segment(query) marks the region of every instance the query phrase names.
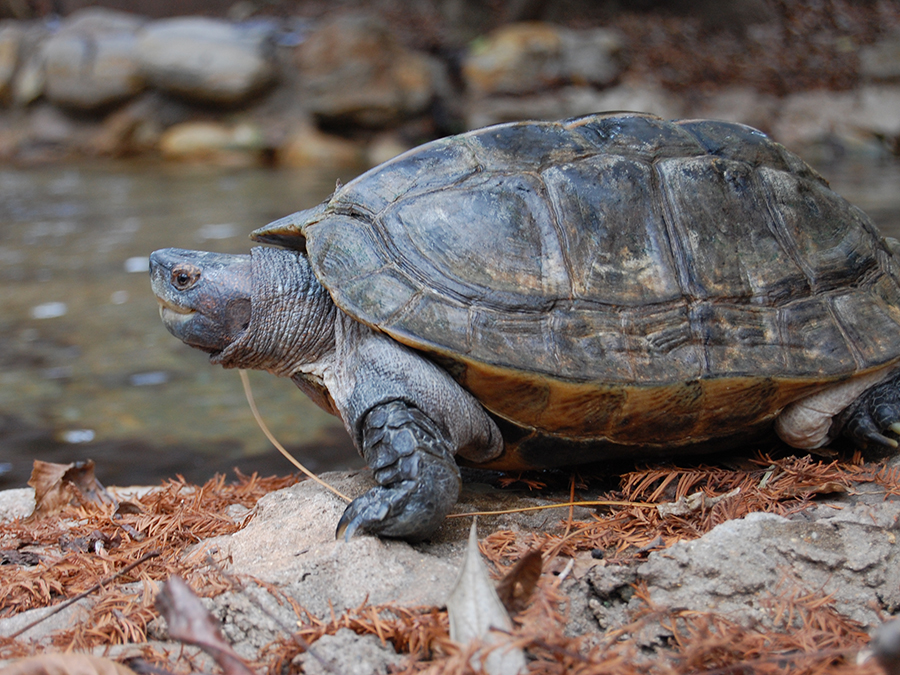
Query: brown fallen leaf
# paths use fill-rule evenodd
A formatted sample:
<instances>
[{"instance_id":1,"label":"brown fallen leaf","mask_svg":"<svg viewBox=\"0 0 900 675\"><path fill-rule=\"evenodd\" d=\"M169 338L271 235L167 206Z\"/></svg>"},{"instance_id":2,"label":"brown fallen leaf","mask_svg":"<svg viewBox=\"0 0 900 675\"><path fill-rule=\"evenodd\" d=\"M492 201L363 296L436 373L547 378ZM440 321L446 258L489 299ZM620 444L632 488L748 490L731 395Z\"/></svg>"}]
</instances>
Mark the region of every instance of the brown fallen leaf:
<instances>
[{"instance_id":1,"label":"brown fallen leaf","mask_svg":"<svg viewBox=\"0 0 900 675\"><path fill-rule=\"evenodd\" d=\"M171 638L199 647L213 658L226 675L255 675L222 636L218 624L206 609L184 580L174 575L164 585L156 599L156 607L163 615L167 621L169 634Z\"/></svg>"},{"instance_id":2,"label":"brown fallen leaf","mask_svg":"<svg viewBox=\"0 0 900 675\"><path fill-rule=\"evenodd\" d=\"M67 464L50 463L35 460L31 477L27 484L35 489L35 510L28 519L32 520L52 515L68 505L92 503L99 504L112 504L116 502L97 480L94 474L94 461L88 460Z\"/></svg>"},{"instance_id":3,"label":"brown fallen leaf","mask_svg":"<svg viewBox=\"0 0 900 675\"><path fill-rule=\"evenodd\" d=\"M20 659L7 666L0 669L0 675L135 675L134 671L124 665L107 659L86 654L68 653L52 653Z\"/></svg>"},{"instance_id":4,"label":"brown fallen leaf","mask_svg":"<svg viewBox=\"0 0 900 675\"><path fill-rule=\"evenodd\" d=\"M509 571L497 585L496 590L499 598L509 613L517 613L525 608L536 587L542 571L542 552L536 548L527 552Z\"/></svg>"},{"instance_id":5,"label":"brown fallen leaf","mask_svg":"<svg viewBox=\"0 0 900 675\"><path fill-rule=\"evenodd\" d=\"M455 583L447 600L450 639L466 647L480 643L483 647L473 653L469 664L474 670L492 675L518 675L526 670L525 652L513 642L508 635L513 628L513 624L507 611L501 602L489 577L478 547L476 524L473 519L465 556Z\"/></svg>"}]
</instances>

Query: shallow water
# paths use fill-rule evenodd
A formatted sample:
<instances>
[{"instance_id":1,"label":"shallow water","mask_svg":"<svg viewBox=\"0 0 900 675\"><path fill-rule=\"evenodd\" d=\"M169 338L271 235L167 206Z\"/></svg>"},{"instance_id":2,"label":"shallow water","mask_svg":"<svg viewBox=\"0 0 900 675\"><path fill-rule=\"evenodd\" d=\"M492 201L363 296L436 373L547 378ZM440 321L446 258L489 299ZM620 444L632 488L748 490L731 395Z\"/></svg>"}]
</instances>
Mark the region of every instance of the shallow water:
<instances>
[{"instance_id":1,"label":"shallow water","mask_svg":"<svg viewBox=\"0 0 900 675\"><path fill-rule=\"evenodd\" d=\"M146 257L153 249L171 246L246 253L248 231L290 212L314 205L333 190L335 179L349 180L353 175L261 169L232 170L162 165L94 165L0 169L0 437L0 487L25 485L33 457L60 462L93 457L102 480L117 484L155 482L178 473L197 481L237 464L245 470L286 473L292 468L270 447L251 417L236 372L210 366L205 356L173 339L161 324L146 272ZM262 373L250 373L259 406L274 433L315 470L359 464L340 423L317 408L290 383ZM844 163L818 167L836 190L869 212L886 233L900 238L900 161Z\"/></svg>"},{"instance_id":2,"label":"shallow water","mask_svg":"<svg viewBox=\"0 0 900 675\"><path fill-rule=\"evenodd\" d=\"M0 169L0 441L0 471L4 471L7 486L27 478L33 456L61 461L91 457L97 461L99 474L110 482L154 482L180 472L197 481L240 460L243 468L286 472L291 469L270 447L250 415L237 372L209 366L205 355L178 342L163 328L149 284L146 258L151 250L171 246L241 253L249 249L248 231L283 215L316 204L333 190L336 174L256 169L229 170L178 166L115 165ZM258 405L276 436L316 470L357 462L339 421L319 410L288 381L260 373L250 373Z\"/></svg>"}]
</instances>

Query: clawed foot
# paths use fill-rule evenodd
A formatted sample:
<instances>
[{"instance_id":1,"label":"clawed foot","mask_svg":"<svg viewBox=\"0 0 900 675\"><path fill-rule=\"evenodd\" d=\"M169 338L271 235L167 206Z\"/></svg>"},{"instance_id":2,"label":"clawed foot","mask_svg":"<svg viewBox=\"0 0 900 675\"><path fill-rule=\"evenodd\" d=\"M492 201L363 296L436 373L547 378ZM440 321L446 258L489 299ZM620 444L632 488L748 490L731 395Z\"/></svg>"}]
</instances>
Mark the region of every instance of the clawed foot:
<instances>
[{"instance_id":1,"label":"clawed foot","mask_svg":"<svg viewBox=\"0 0 900 675\"><path fill-rule=\"evenodd\" d=\"M863 447L874 445L890 449L898 449L898 440L886 434L900 435L900 375L869 389L862 394L857 403L840 414L837 419L841 429L841 434L849 438L855 443Z\"/></svg>"},{"instance_id":2,"label":"clawed foot","mask_svg":"<svg viewBox=\"0 0 900 675\"><path fill-rule=\"evenodd\" d=\"M339 521L336 536L348 539L358 532L415 540L425 538L437 528L456 501L460 490L460 477L451 448L436 425L421 411L400 401L393 401L373 408L363 421L362 432L363 453L379 485L351 503Z\"/></svg>"}]
</instances>

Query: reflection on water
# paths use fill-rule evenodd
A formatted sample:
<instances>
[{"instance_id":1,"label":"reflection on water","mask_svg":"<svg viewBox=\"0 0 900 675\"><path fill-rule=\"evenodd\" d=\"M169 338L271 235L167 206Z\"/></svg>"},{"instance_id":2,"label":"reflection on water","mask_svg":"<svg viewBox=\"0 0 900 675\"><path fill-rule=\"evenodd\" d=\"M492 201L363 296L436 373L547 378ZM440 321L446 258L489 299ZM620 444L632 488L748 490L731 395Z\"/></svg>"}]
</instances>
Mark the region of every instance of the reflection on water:
<instances>
[{"instance_id":1,"label":"reflection on water","mask_svg":"<svg viewBox=\"0 0 900 675\"><path fill-rule=\"evenodd\" d=\"M256 169L233 171L205 168L113 165L0 170L0 435L0 473L7 469L5 485L23 484L34 455L46 459L95 458L100 474L112 482L153 482L180 472L199 480L216 469L227 470L240 455L259 455L271 461L271 471L289 472L290 467L271 450L249 414L237 373L208 365L205 355L174 340L162 326L147 274L147 256L153 249L170 246L245 253L249 248L248 231L285 214L317 203L333 189L336 175ZM252 380L259 405L277 436L290 447L304 446L311 467L345 466L354 454L339 422L314 406L288 381L253 372Z\"/></svg>"},{"instance_id":2,"label":"reflection on water","mask_svg":"<svg viewBox=\"0 0 900 675\"><path fill-rule=\"evenodd\" d=\"M199 248L227 252L247 252L249 230L293 211L314 205L332 191L335 179L349 180L350 175L258 169L228 169L119 165L0 170L0 432L0 486L24 485L33 457L62 461L90 457L97 460L100 477L115 483L153 482L179 472L199 481L216 469L225 471L241 456L265 457L270 472L291 470L269 447L250 416L236 372L209 366L204 355L181 344L167 333L160 322L146 273L148 252L161 247ZM255 372L251 376L260 407L277 436L290 447L303 446L303 458L316 470L357 461L339 422L319 410L287 381ZM872 165L844 164L819 168L838 191L870 213L887 235L900 236L900 162Z\"/></svg>"}]
</instances>

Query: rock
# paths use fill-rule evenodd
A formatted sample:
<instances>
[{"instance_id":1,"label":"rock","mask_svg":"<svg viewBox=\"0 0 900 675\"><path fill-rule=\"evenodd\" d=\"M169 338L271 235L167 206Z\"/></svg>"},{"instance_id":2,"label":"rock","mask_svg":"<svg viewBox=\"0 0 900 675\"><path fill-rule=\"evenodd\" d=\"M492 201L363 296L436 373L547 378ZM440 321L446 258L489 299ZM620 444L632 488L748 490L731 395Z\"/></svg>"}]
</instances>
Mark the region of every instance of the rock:
<instances>
[{"instance_id":1,"label":"rock","mask_svg":"<svg viewBox=\"0 0 900 675\"><path fill-rule=\"evenodd\" d=\"M689 113L691 117L720 120L745 124L765 131L770 129L774 120L777 116L780 102L777 97L761 93L750 87L737 86L726 88L712 94L693 107Z\"/></svg>"},{"instance_id":2,"label":"rock","mask_svg":"<svg viewBox=\"0 0 900 675\"><path fill-rule=\"evenodd\" d=\"M19 488L0 491L0 522L9 521L19 518L23 518L31 514L34 509L34 488Z\"/></svg>"},{"instance_id":3,"label":"rock","mask_svg":"<svg viewBox=\"0 0 900 675\"><path fill-rule=\"evenodd\" d=\"M280 165L297 168L312 167L351 168L360 166L363 162L363 153L359 145L341 137L321 132L311 124L303 124L288 135L278 153L277 161Z\"/></svg>"},{"instance_id":4,"label":"rock","mask_svg":"<svg viewBox=\"0 0 900 675\"><path fill-rule=\"evenodd\" d=\"M186 161L197 161L215 163L228 166L253 164L258 162L265 145L262 133L255 125L243 123L232 126L216 122L186 122L172 126L161 135L159 143L160 153L167 159Z\"/></svg>"},{"instance_id":5,"label":"rock","mask_svg":"<svg viewBox=\"0 0 900 675\"><path fill-rule=\"evenodd\" d=\"M528 96L494 96L469 100L465 116L467 128L473 129L492 124L528 119L555 120L607 110L627 110L652 113L667 119L680 118L684 109L683 103L676 97L657 87L651 86L620 85L600 91L590 87L568 86L550 92Z\"/></svg>"},{"instance_id":6,"label":"rock","mask_svg":"<svg viewBox=\"0 0 900 675\"><path fill-rule=\"evenodd\" d=\"M502 27L475 43L463 62L462 73L468 90L476 95L532 93L537 90L560 83L562 40L559 28L548 24L535 22L514 24Z\"/></svg>"},{"instance_id":7,"label":"rock","mask_svg":"<svg viewBox=\"0 0 900 675\"><path fill-rule=\"evenodd\" d=\"M41 104L34 107L33 112L29 117L30 127L27 140L32 143L42 145L55 145L64 146L72 142L77 131L77 127L73 120L58 109L46 104Z\"/></svg>"},{"instance_id":8,"label":"rock","mask_svg":"<svg viewBox=\"0 0 900 675\"><path fill-rule=\"evenodd\" d=\"M44 24L36 23L18 25L24 26L18 49L18 65L13 76L11 96L13 104L20 106L25 106L38 99L43 94L45 82L44 57L42 47L44 41L50 36L50 32Z\"/></svg>"},{"instance_id":9,"label":"rock","mask_svg":"<svg viewBox=\"0 0 900 675\"><path fill-rule=\"evenodd\" d=\"M881 139L895 139L900 137L900 85L871 85L854 92L811 91L793 94L783 99L778 116L771 131L774 137L789 148L802 151L826 143L837 147L837 152L845 154L870 154L884 151Z\"/></svg>"},{"instance_id":10,"label":"rock","mask_svg":"<svg viewBox=\"0 0 900 675\"><path fill-rule=\"evenodd\" d=\"M564 79L575 84L589 84L603 88L613 83L623 71L625 64L622 54L623 48L623 38L615 31L603 28L586 30L567 30L562 32L562 56L561 71Z\"/></svg>"},{"instance_id":11,"label":"rock","mask_svg":"<svg viewBox=\"0 0 900 675\"><path fill-rule=\"evenodd\" d=\"M385 645L374 635L360 636L349 629L343 627L333 635L325 635L314 643L312 647L313 654L308 652L299 656L297 660L302 664L303 672L308 675L328 675L332 673L341 673L345 675L385 675L390 672L396 672L403 661L389 644Z\"/></svg>"},{"instance_id":12,"label":"rock","mask_svg":"<svg viewBox=\"0 0 900 675\"><path fill-rule=\"evenodd\" d=\"M184 555L188 564L205 565L209 553L227 572L260 582L207 600L211 612L223 623L223 633L239 653L250 656L286 632L284 626L295 626L298 619L291 606L276 599L268 590L274 587L320 620L357 609L365 604L409 608L443 606L457 576L471 520L449 519L431 541L412 545L406 542L365 537L335 541L334 529L347 503L313 481L306 481L267 495L258 502L245 527L234 534L206 540ZM479 517L481 536L503 528L515 532L546 531L562 533L567 512L533 512ZM461 495L460 510L479 511L549 503L526 496L494 491L477 490L478 484L469 484ZM357 496L374 485L370 471L325 474L320 477L347 495ZM576 518L588 518L588 510L576 509Z\"/></svg>"},{"instance_id":13,"label":"rock","mask_svg":"<svg viewBox=\"0 0 900 675\"><path fill-rule=\"evenodd\" d=\"M862 88L859 93L858 106L850 123L867 134L895 139L900 139L900 85L870 85Z\"/></svg>"},{"instance_id":14,"label":"rock","mask_svg":"<svg viewBox=\"0 0 900 675\"><path fill-rule=\"evenodd\" d=\"M860 68L860 75L864 80L885 81L895 81L900 80L900 32L894 32L873 45L865 46L859 50Z\"/></svg>"},{"instance_id":15,"label":"rock","mask_svg":"<svg viewBox=\"0 0 900 675\"><path fill-rule=\"evenodd\" d=\"M366 162L369 166L375 166L387 161L412 148L395 134L389 132L378 135L370 142L365 152Z\"/></svg>"},{"instance_id":16,"label":"rock","mask_svg":"<svg viewBox=\"0 0 900 675\"><path fill-rule=\"evenodd\" d=\"M617 33L607 29L571 30L541 22L527 22L503 26L481 40L476 42L464 60L462 71L468 90L477 96L504 94L526 94L567 83L605 86L615 80L622 71L622 65L618 57L623 44Z\"/></svg>"},{"instance_id":17,"label":"rock","mask_svg":"<svg viewBox=\"0 0 900 675\"><path fill-rule=\"evenodd\" d=\"M76 623L84 621L95 601L89 597L85 597L59 611L57 607L41 607L25 611L6 618L0 618L0 635L7 637L25 628L36 621L42 620L38 623L20 634L19 639L48 645L51 633L72 628Z\"/></svg>"},{"instance_id":18,"label":"rock","mask_svg":"<svg viewBox=\"0 0 900 675\"><path fill-rule=\"evenodd\" d=\"M142 97L110 114L105 118L100 129L93 137L91 146L94 154L107 156L122 157L150 151L158 147L163 131L159 106L153 104L151 98Z\"/></svg>"},{"instance_id":19,"label":"rock","mask_svg":"<svg viewBox=\"0 0 900 675\"><path fill-rule=\"evenodd\" d=\"M24 37L24 28L18 22L4 22L0 27L0 100L6 101L11 97L13 78L19 63L19 53Z\"/></svg>"},{"instance_id":20,"label":"rock","mask_svg":"<svg viewBox=\"0 0 900 675\"><path fill-rule=\"evenodd\" d=\"M270 28L234 24L221 20L196 17L185 17L156 21L144 27L138 35L138 54L141 70L151 84L159 89L198 101L232 105L241 103L258 94L275 81L277 73Z\"/></svg>"},{"instance_id":21,"label":"rock","mask_svg":"<svg viewBox=\"0 0 900 675\"><path fill-rule=\"evenodd\" d=\"M870 629L880 624L882 614L894 614L900 607L900 542L897 538L900 502L849 505L838 511L824 507L806 512L803 517L792 520L772 514L758 513L721 524L699 539L674 545L650 555L635 571L615 566L592 568L588 576L598 598L593 607L602 627L609 628L622 621L629 610L640 605L625 592L634 578L646 587L654 607L703 612L715 612L748 625L772 626L774 616L772 608L779 597L797 597L814 591L818 597L829 596L836 611Z\"/></svg>"},{"instance_id":22,"label":"rock","mask_svg":"<svg viewBox=\"0 0 900 675\"><path fill-rule=\"evenodd\" d=\"M86 110L101 108L134 96L144 88L145 82L140 72L136 56L136 32L145 21L141 17L99 8L90 8L73 13L59 31L43 42L42 53L46 80L44 92L49 100L58 105Z\"/></svg>"},{"instance_id":23,"label":"rock","mask_svg":"<svg viewBox=\"0 0 900 675\"><path fill-rule=\"evenodd\" d=\"M226 563L228 569L280 587L314 615L327 616L333 610L339 614L359 606L367 600L371 605L390 603L406 607L442 605L456 576L455 562L402 542L366 537L353 538L348 542L334 540L334 528L347 504L314 482L307 481L265 496L257 504L253 517L245 528L231 536L208 540L193 555L200 561L207 550ZM343 491L356 494L363 483L344 479L335 485ZM324 477L334 484L334 474Z\"/></svg>"},{"instance_id":24,"label":"rock","mask_svg":"<svg viewBox=\"0 0 900 675\"><path fill-rule=\"evenodd\" d=\"M438 65L428 56L405 49L382 23L365 15L345 15L323 25L297 48L296 60L307 94L308 110L321 119L334 124L346 124L367 127L383 127L425 111L434 96Z\"/></svg>"}]
</instances>

